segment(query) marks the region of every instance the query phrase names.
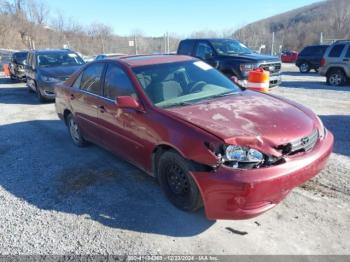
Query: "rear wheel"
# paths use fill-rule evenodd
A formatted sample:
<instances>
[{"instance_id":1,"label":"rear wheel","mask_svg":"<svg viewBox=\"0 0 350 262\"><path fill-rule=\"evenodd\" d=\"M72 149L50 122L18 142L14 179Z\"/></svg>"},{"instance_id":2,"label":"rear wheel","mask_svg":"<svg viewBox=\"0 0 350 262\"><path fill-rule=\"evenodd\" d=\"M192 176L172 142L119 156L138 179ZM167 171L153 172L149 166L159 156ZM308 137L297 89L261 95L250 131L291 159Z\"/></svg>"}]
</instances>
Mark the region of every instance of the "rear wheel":
<instances>
[{"instance_id":1,"label":"rear wheel","mask_svg":"<svg viewBox=\"0 0 350 262\"><path fill-rule=\"evenodd\" d=\"M311 69L310 65L308 64L310 63L304 62L301 64L300 63L299 69L301 73L308 73Z\"/></svg>"},{"instance_id":2,"label":"rear wheel","mask_svg":"<svg viewBox=\"0 0 350 262\"><path fill-rule=\"evenodd\" d=\"M346 77L343 71L339 69L334 69L336 70L333 70L329 73L327 75L327 83L332 86L342 86L344 85L346 81Z\"/></svg>"},{"instance_id":3,"label":"rear wheel","mask_svg":"<svg viewBox=\"0 0 350 262\"><path fill-rule=\"evenodd\" d=\"M196 184L189 173L191 169L191 164L174 151L167 151L160 156L158 164L158 177L162 190L172 204L174 204L176 207L185 211L193 212L197 210L203 206L201 197L200 193Z\"/></svg>"},{"instance_id":4,"label":"rear wheel","mask_svg":"<svg viewBox=\"0 0 350 262\"><path fill-rule=\"evenodd\" d=\"M81 147L85 146L87 144L82 135L79 127L75 120L74 116L71 114L69 114L66 118L67 127L73 142L76 146Z\"/></svg>"}]
</instances>

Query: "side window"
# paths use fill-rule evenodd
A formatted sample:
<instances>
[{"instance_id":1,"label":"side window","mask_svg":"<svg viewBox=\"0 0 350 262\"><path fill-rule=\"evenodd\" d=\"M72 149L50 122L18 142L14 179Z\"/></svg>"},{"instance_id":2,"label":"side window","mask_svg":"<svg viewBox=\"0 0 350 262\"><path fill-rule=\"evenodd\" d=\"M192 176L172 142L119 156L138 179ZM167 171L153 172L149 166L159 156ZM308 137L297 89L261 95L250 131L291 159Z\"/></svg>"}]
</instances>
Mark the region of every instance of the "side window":
<instances>
[{"instance_id":1,"label":"side window","mask_svg":"<svg viewBox=\"0 0 350 262\"><path fill-rule=\"evenodd\" d=\"M96 63L91 65L85 69L82 75L80 86L80 89L95 94L100 95L101 93L100 87L101 77L104 67L105 63Z\"/></svg>"},{"instance_id":2,"label":"side window","mask_svg":"<svg viewBox=\"0 0 350 262\"><path fill-rule=\"evenodd\" d=\"M197 46L195 56L200 58L202 59L206 59L208 56L213 54L213 51L211 47L207 43L203 42L199 42Z\"/></svg>"},{"instance_id":3,"label":"side window","mask_svg":"<svg viewBox=\"0 0 350 262\"><path fill-rule=\"evenodd\" d=\"M303 49L301 53L301 55L307 56L305 55L310 55L311 51L311 47L307 47Z\"/></svg>"},{"instance_id":4,"label":"side window","mask_svg":"<svg viewBox=\"0 0 350 262\"><path fill-rule=\"evenodd\" d=\"M80 74L76 80L75 81L73 85L71 86L74 88L79 89L80 87L82 77L83 73L80 73Z\"/></svg>"},{"instance_id":5,"label":"side window","mask_svg":"<svg viewBox=\"0 0 350 262\"><path fill-rule=\"evenodd\" d=\"M136 97L136 93L132 84L127 74L118 66L113 64L109 64L106 73L105 77L104 90L104 97L115 100L114 99L118 96L131 96Z\"/></svg>"},{"instance_id":6,"label":"side window","mask_svg":"<svg viewBox=\"0 0 350 262\"><path fill-rule=\"evenodd\" d=\"M194 41L186 40L184 41L182 41L179 46L178 54L184 55L188 55L191 56L193 51L194 43Z\"/></svg>"},{"instance_id":7,"label":"side window","mask_svg":"<svg viewBox=\"0 0 350 262\"><path fill-rule=\"evenodd\" d=\"M350 44L347 51L347 52L345 56L346 58L350 58Z\"/></svg>"},{"instance_id":8,"label":"side window","mask_svg":"<svg viewBox=\"0 0 350 262\"><path fill-rule=\"evenodd\" d=\"M333 57L335 58L340 57L341 54L345 46L344 44L338 44L340 45L335 45L332 49L329 54L329 57Z\"/></svg>"}]
</instances>

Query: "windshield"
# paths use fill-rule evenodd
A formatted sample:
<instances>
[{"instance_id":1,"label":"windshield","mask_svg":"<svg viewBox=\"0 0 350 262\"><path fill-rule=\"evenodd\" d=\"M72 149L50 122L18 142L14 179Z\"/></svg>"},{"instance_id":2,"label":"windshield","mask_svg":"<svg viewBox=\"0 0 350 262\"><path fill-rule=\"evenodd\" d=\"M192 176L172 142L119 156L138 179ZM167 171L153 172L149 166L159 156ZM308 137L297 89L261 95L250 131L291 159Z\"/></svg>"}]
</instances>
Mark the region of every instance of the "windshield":
<instances>
[{"instance_id":1,"label":"windshield","mask_svg":"<svg viewBox=\"0 0 350 262\"><path fill-rule=\"evenodd\" d=\"M51 52L49 53L41 53L37 55L38 66L41 67L46 67L67 66L71 66L82 65L85 63L81 57L75 53L71 52L59 52L55 53Z\"/></svg>"},{"instance_id":2,"label":"windshield","mask_svg":"<svg viewBox=\"0 0 350 262\"><path fill-rule=\"evenodd\" d=\"M232 40L226 39L228 40L212 40L210 41L213 46L218 54L228 54L226 55L235 54L250 54L254 52L243 44L238 41Z\"/></svg>"},{"instance_id":3,"label":"windshield","mask_svg":"<svg viewBox=\"0 0 350 262\"><path fill-rule=\"evenodd\" d=\"M207 64L201 61L195 61L190 61L154 65L132 68L135 74L145 92L155 106L163 108L177 106L183 106L194 103L200 102L204 100L213 99L221 96L232 95L241 91L242 90L226 77L216 70Z\"/></svg>"},{"instance_id":4,"label":"windshield","mask_svg":"<svg viewBox=\"0 0 350 262\"><path fill-rule=\"evenodd\" d=\"M27 53L25 52L21 53L17 53L13 54L13 58L15 62L19 64L23 64L27 57Z\"/></svg>"}]
</instances>

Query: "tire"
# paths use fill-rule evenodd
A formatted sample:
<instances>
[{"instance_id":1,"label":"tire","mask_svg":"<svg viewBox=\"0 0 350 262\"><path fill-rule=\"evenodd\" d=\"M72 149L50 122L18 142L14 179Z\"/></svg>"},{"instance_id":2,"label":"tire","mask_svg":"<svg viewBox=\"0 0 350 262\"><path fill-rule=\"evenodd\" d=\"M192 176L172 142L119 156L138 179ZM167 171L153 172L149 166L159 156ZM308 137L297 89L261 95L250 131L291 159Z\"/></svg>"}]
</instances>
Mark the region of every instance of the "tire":
<instances>
[{"instance_id":1,"label":"tire","mask_svg":"<svg viewBox=\"0 0 350 262\"><path fill-rule=\"evenodd\" d=\"M28 82L28 80L24 81L26 82L27 89L29 93L33 93L34 91L33 90L30 86Z\"/></svg>"},{"instance_id":2,"label":"tire","mask_svg":"<svg viewBox=\"0 0 350 262\"><path fill-rule=\"evenodd\" d=\"M329 71L331 72L327 74L327 84L331 85L332 86L343 86L346 82L346 77L343 71L339 69L334 69L336 70Z\"/></svg>"},{"instance_id":3,"label":"tire","mask_svg":"<svg viewBox=\"0 0 350 262\"><path fill-rule=\"evenodd\" d=\"M184 211L189 212L195 212L203 206L201 196L197 186L195 182L189 173L192 168L189 162L182 157L174 151L167 151L161 155L158 162L158 170L157 174L160 185L163 192L171 203L178 208Z\"/></svg>"},{"instance_id":4,"label":"tire","mask_svg":"<svg viewBox=\"0 0 350 262\"><path fill-rule=\"evenodd\" d=\"M319 67L317 67L315 68L314 69L317 74L319 71Z\"/></svg>"},{"instance_id":5,"label":"tire","mask_svg":"<svg viewBox=\"0 0 350 262\"><path fill-rule=\"evenodd\" d=\"M47 99L44 97L42 95L40 91L40 90L36 84L35 85L36 93L39 101L40 103L44 103L47 102Z\"/></svg>"},{"instance_id":6,"label":"tire","mask_svg":"<svg viewBox=\"0 0 350 262\"><path fill-rule=\"evenodd\" d=\"M66 117L66 121L69 133L74 144L79 147L82 147L86 146L87 143L81 134L80 128L79 127L75 120L74 116L71 114L70 114Z\"/></svg>"},{"instance_id":7,"label":"tire","mask_svg":"<svg viewBox=\"0 0 350 262\"><path fill-rule=\"evenodd\" d=\"M310 64L306 62L302 62L304 63L301 63L299 67L299 71L302 73L306 73L310 72L311 68Z\"/></svg>"}]
</instances>

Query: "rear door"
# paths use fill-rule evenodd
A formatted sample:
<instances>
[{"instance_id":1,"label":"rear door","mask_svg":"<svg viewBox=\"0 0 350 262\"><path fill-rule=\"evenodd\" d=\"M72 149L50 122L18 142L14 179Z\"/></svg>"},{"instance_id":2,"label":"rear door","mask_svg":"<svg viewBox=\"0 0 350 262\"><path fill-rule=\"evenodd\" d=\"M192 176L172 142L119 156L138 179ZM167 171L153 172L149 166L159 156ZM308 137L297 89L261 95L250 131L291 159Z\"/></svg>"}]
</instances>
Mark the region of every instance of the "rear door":
<instances>
[{"instance_id":1,"label":"rear door","mask_svg":"<svg viewBox=\"0 0 350 262\"><path fill-rule=\"evenodd\" d=\"M348 44L347 50L343 59L343 61L346 66L347 72L346 72L348 77L350 77L350 44Z\"/></svg>"},{"instance_id":2,"label":"rear door","mask_svg":"<svg viewBox=\"0 0 350 262\"><path fill-rule=\"evenodd\" d=\"M99 126L98 125L98 113L102 92L101 85L101 81L105 66L105 63L100 62L98 63L94 63L85 68L76 80L71 89L71 93L69 94L71 102L71 106L75 115L76 120L85 138L95 143L100 144L101 143Z\"/></svg>"},{"instance_id":3,"label":"rear door","mask_svg":"<svg viewBox=\"0 0 350 262\"><path fill-rule=\"evenodd\" d=\"M327 64L331 65L332 64L345 64L346 66L346 61L343 61L345 54L346 50L345 49L345 44L343 43L341 44L336 44L333 46L331 48L328 54L327 60Z\"/></svg>"}]
</instances>

